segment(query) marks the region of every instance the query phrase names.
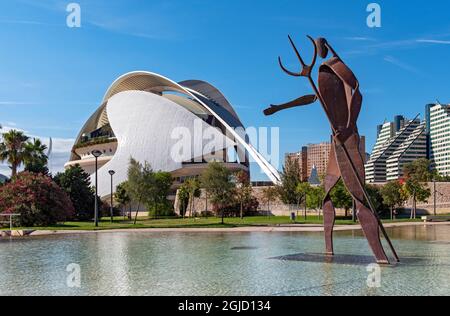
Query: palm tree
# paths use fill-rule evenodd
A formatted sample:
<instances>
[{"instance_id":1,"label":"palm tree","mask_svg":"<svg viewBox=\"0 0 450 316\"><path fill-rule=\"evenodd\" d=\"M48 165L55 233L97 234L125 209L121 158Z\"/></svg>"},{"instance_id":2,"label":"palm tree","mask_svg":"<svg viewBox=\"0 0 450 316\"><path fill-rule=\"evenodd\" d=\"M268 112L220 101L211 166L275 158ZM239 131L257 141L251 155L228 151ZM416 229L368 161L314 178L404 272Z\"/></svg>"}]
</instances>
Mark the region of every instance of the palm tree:
<instances>
[{"instance_id":1,"label":"palm tree","mask_svg":"<svg viewBox=\"0 0 450 316\"><path fill-rule=\"evenodd\" d=\"M26 154L25 147L27 142L29 138L25 136L23 132L15 130L12 130L3 134L3 142L0 143L0 161L5 162L6 160L9 164L12 171L11 178L15 177L17 174L17 170L24 161Z\"/></svg>"},{"instance_id":2,"label":"palm tree","mask_svg":"<svg viewBox=\"0 0 450 316\"><path fill-rule=\"evenodd\" d=\"M30 172L48 174L47 162L48 164L48 157L46 153L47 146L42 143L40 139L35 138L30 142L25 143L25 153L24 158L25 170Z\"/></svg>"}]
</instances>

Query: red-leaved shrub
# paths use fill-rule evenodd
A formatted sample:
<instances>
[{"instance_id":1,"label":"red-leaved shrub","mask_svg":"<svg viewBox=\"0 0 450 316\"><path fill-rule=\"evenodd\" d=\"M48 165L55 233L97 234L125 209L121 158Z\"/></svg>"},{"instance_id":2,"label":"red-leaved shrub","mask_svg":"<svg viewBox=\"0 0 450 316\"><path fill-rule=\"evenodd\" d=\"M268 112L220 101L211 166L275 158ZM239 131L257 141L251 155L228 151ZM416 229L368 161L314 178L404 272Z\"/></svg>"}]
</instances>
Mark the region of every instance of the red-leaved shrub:
<instances>
[{"instance_id":1,"label":"red-leaved shrub","mask_svg":"<svg viewBox=\"0 0 450 316\"><path fill-rule=\"evenodd\" d=\"M49 177L44 175L27 172L23 172L18 175L9 183L0 187L0 213L13 214L20 214L21 216L15 218L15 224L22 227L45 226L53 225L73 218L74 214L74 208L70 199L66 193Z\"/></svg>"}]
</instances>

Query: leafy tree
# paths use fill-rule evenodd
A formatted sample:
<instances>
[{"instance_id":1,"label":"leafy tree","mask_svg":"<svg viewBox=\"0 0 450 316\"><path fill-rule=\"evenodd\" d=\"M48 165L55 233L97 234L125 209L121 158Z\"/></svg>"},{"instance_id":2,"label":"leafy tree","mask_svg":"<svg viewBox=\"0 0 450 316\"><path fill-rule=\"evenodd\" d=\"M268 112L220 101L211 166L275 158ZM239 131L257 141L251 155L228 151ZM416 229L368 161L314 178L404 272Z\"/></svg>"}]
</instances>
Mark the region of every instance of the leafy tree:
<instances>
[{"instance_id":1,"label":"leafy tree","mask_svg":"<svg viewBox=\"0 0 450 316\"><path fill-rule=\"evenodd\" d=\"M133 158L130 158L130 162L128 170L128 189L130 196L133 201L137 201L138 205L135 216L134 222L135 226L137 222L137 217L140 210L141 205L146 202L146 194L150 194L153 184L153 171L147 162L144 166Z\"/></svg>"},{"instance_id":2,"label":"leafy tree","mask_svg":"<svg viewBox=\"0 0 450 316\"><path fill-rule=\"evenodd\" d=\"M26 154L26 144L29 138L22 132L16 130L12 130L3 134L3 142L0 143L0 161L4 162L7 161L12 171L11 178L14 178L17 174L18 169L24 161Z\"/></svg>"},{"instance_id":3,"label":"leafy tree","mask_svg":"<svg viewBox=\"0 0 450 316\"><path fill-rule=\"evenodd\" d=\"M303 204L305 213L304 211L304 214L306 220L307 218L307 207L308 209L307 201L307 197L308 195L311 191L311 185L307 182L301 182L303 183L299 183L296 188L296 194L298 198L298 206L299 208L301 201Z\"/></svg>"},{"instance_id":4,"label":"leafy tree","mask_svg":"<svg viewBox=\"0 0 450 316\"><path fill-rule=\"evenodd\" d=\"M212 202L215 206L221 213L222 225L224 222L224 208L229 202L233 197L234 190L235 188L235 184L232 180L232 174L230 170L229 170L220 163L216 162L211 162L201 176L200 180L202 185L205 189L210 197Z\"/></svg>"},{"instance_id":5,"label":"leafy tree","mask_svg":"<svg viewBox=\"0 0 450 316\"><path fill-rule=\"evenodd\" d=\"M413 181L418 182L431 182L435 178L437 174L436 170L430 171L432 170L430 161L426 159L419 159L405 165L403 169L404 177Z\"/></svg>"},{"instance_id":6,"label":"leafy tree","mask_svg":"<svg viewBox=\"0 0 450 316\"><path fill-rule=\"evenodd\" d=\"M58 173L54 178L55 183L57 183L61 189L67 193L71 200L75 210L75 219L81 221L91 220L94 216L95 198L95 193L91 186L90 175L83 170L80 165L71 166L62 173Z\"/></svg>"},{"instance_id":7,"label":"leafy tree","mask_svg":"<svg viewBox=\"0 0 450 316\"><path fill-rule=\"evenodd\" d=\"M43 144L40 139L34 138L33 140L26 143L25 146L25 154L23 159L25 166L25 171L37 173L41 173L47 175L49 171L47 166L48 162L48 158L46 154L47 146Z\"/></svg>"},{"instance_id":8,"label":"leafy tree","mask_svg":"<svg viewBox=\"0 0 450 316\"><path fill-rule=\"evenodd\" d=\"M249 202L252 198L252 189L249 176L247 172L243 171L239 171L236 175L236 180L237 184L236 189L236 196L239 203L240 211L240 218L244 220L244 208L245 204Z\"/></svg>"},{"instance_id":9,"label":"leafy tree","mask_svg":"<svg viewBox=\"0 0 450 316\"><path fill-rule=\"evenodd\" d=\"M307 207L311 209L319 210L322 208L323 202L325 195L325 191L323 186L311 186L311 187L307 196Z\"/></svg>"},{"instance_id":10,"label":"leafy tree","mask_svg":"<svg viewBox=\"0 0 450 316\"><path fill-rule=\"evenodd\" d=\"M417 218L417 202L427 202L431 195L431 190L424 184L411 178L405 182L404 187L405 191L409 197L411 197L413 202L413 206L411 214L411 219L416 218Z\"/></svg>"},{"instance_id":11,"label":"leafy tree","mask_svg":"<svg viewBox=\"0 0 450 316\"><path fill-rule=\"evenodd\" d=\"M437 174L436 170L431 171L431 162L426 159L420 159L412 162L404 166L404 174L405 180L404 188L409 197L411 197L413 202L413 206L411 214L411 218L417 218L417 202L426 202L431 195L431 190L424 183L432 181L437 178Z\"/></svg>"},{"instance_id":12,"label":"leafy tree","mask_svg":"<svg viewBox=\"0 0 450 316\"><path fill-rule=\"evenodd\" d=\"M345 214L346 218L348 215L348 211L352 208L353 204L353 198L350 194L345 186L343 181L341 180L340 180L331 193L331 198L335 207L345 209Z\"/></svg>"},{"instance_id":13,"label":"leafy tree","mask_svg":"<svg viewBox=\"0 0 450 316\"><path fill-rule=\"evenodd\" d=\"M389 182L381 188L381 193L383 197L383 202L386 206L390 208L391 214L391 219L394 219L394 210L399 207L403 205L407 199L407 197L404 192L403 187L399 181L393 181Z\"/></svg>"},{"instance_id":14,"label":"leafy tree","mask_svg":"<svg viewBox=\"0 0 450 316\"><path fill-rule=\"evenodd\" d=\"M183 189L187 192L188 196L189 210L189 216L192 217L194 211L194 217L196 212L193 210L195 203L195 198L199 198L201 196L200 181L196 178L188 178L183 185Z\"/></svg>"},{"instance_id":15,"label":"leafy tree","mask_svg":"<svg viewBox=\"0 0 450 316\"><path fill-rule=\"evenodd\" d=\"M12 179L10 183L0 187L0 209L6 214L20 214L21 216L14 219L16 225L24 227L45 226L55 225L55 224L66 221L74 217L75 211L69 196L48 176L27 172L22 172Z\"/></svg>"},{"instance_id":16,"label":"leafy tree","mask_svg":"<svg viewBox=\"0 0 450 316\"><path fill-rule=\"evenodd\" d=\"M187 205L189 202L189 192L187 186L186 186L183 184L178 190L178 200L180 204L179 204L181 209L179 210L183 217L184 218L186 214L187 210Z\"/></svg>"},{"instance_id":17,"label":"leafy tree","mask_svg":"<svg viewBox=\"0 0 450 316\"><path fill-rule=\"evenodd\" d=\"M268 206L268 212L270 215L271 211L271 202L275 201L278 196L279 198L279 190L275 187L267 187L263 189L263 198L267 204Z\"/></svg>"},{"instance_id":18,"label":"leafy tree","mask_svg":"<svg viewBox=\"0 0 450 316\"><path fill-rule=\"evenodd\" d=\"M373 206L377 212L381 215L386 209L387 208L384 204L383 196L381 193L381 189L379 186L373 185L366 185L366 190L371 200Z\"/></svg>"},{"instance_id":19,"label":"leafy tree","mask_svg":"<svg viewBox=\"0 0 450 316\"><path fill-rule=\"evenodd\" d=\"M123 209L124 217L126 212L126 208L127 204L130 207L129 218L131 218L131 203L132 201L128 191L128 182L123 182L116 187L116 191L114 195L114 198L116 201Z\"/></svg>"},{"instance_id":20,"label":"leafy tree","mask_svg":"<svg viewBox=\"0 0 450 316\"><path fill-rule=\"evenodd\" d=\"M281 176L281 184L278 189L279 189L279 193L281 201L286 204L292 205L298 203L298 197L296 191L297 187L301 182L300 172L298 164L293 161L288 160L286 164L283 169L283 172Z\"/></svg>"},{"instance_id":21,"label":"leafy tree","mask_svg":"<svg viewBox=\"0 0 450 316\"><path fill-rule=\"evenodd\" d=\"M173 208L171 204L167 199L168 194L169 195L171 187L173 183L173 179L171 173L159 171L148 175L150 178L146 180L149 186L148 187L149 190L144 198L148 207L150 214L153 214L156 219L160 215L164 216L173 215Z\"/></svg>"}]
</instances>

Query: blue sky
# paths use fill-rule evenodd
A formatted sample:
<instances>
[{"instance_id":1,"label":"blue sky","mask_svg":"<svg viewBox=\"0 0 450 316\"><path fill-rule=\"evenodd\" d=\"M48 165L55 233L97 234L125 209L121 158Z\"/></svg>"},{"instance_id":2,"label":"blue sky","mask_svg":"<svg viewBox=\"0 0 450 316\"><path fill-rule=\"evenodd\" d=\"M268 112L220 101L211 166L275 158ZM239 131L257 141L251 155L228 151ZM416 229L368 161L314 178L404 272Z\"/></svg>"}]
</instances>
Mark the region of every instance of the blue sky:
<instances>
[{"instance_id":1,"label":"blue sky","mask_svg":"<svg viewBox=\"0 0 450 316\"><path fill-rule=\"evenodd\" d=\"M24 129L28 134L55 138L55 152L51 163L53 171L60 169L67 156L67 151L82 125L99 104L108 86L121 74L134 70L146 70L159 73L175 80L200 79L213 83L228 97L247 126L273 126L281 128L280 154L298 150L304 144L329 140L330 131L326 118L318 105L292 110L267 119L261 112L269 103L281 103L312 91L305 80L286 76L278 67L277 56L281 55L291 68L298 67L287 40L287 34L292 34L308 61L311 55L311 47L304 35L326 37L358 76L365 98L364 109L359 122L361 135L367 135L369 151L375 140L376 125L400 113L412 117L423 112L425 104L439 99L443 103L450 102L449 76L450 36L450 2L445 0L415 1L394 0L378 1L382 9L382 27L370 29L366 23L368 1L236 0L179 0L173 1L161 0L77 0L82 9L82 27L74 30L66 26L66 5L73 1L51 0L9 0L0 2L0 41L3 45L0 51L0 122L4 127ZM7 173L5 167L0 167L0 172ZM260 178L259 171L254 176Z\"/></svg>"}]
</instances>

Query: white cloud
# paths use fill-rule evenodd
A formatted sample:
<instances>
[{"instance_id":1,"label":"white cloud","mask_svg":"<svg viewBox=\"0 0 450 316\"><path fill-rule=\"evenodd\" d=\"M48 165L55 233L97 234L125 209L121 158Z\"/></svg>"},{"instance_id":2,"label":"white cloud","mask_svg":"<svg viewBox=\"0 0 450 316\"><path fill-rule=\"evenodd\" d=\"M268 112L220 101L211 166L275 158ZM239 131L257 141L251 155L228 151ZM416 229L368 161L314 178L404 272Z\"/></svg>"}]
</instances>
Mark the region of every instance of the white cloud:
<instances>
[{"instance_id":1,"label":"white cloud","mask_svg":"<svg viewBox=\"0 0 450 316\"><path fill-rule=\"evenodd\" d=\"M450 41L448 40L444 40L428 39L421 39L417 40L418 43L422 43L437 44L446 45L450 45Z\"/></svg>"},{"instance_id":2,"label":"white cloud","mask_svg":"<svg viewBox=\"0 0 450 316\"><path fill-rule=\"evenodd\" d=\"M416 68L410 65L395 58L391 56L385 56L383 60L394 65L409 72L416 73L416 75L420 71Z\"/></svg>"}]
</instances>

